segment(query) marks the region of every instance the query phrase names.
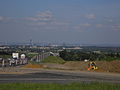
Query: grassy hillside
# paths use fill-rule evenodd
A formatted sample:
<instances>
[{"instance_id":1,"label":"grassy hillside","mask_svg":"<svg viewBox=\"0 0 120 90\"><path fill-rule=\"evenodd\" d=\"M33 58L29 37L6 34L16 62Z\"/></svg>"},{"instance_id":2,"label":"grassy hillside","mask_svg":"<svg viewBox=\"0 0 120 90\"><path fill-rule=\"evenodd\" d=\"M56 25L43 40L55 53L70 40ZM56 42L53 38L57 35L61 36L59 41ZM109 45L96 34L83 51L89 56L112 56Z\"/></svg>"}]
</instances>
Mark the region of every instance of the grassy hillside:
<instances>
[{"instance_id":1,"label":"grassy hillside","mask_svg":"<svg viewBox=\"0 0 120 90\"><path fill-rule=\"evenodd\" d=\"M44 63L53 63L62 64L66 62L62 59L63 58L53 56L50 56L46 58L41 62Z\"/></svg>"},{"instance_id":2,"label":"grassy hillside","mask_svg":"<svg viewBox=\"0 0 120 90\"><path fill-rule=\"evenodd\" d=\"M39 54L37 53L29 53L26 55L30 58L31 58L35 56Z\"/></svg>"}]
</instances>

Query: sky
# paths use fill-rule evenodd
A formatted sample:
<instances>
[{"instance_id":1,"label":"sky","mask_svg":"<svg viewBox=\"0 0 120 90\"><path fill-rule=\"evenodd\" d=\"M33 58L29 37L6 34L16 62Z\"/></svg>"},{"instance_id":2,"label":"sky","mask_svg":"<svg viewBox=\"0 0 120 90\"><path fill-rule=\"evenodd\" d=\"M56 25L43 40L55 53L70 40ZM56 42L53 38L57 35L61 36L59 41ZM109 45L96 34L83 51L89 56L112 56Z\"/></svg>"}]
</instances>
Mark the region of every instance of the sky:
<instances>
[{"instance_id":1,"label":"sky","mask_svg":"<svg viewBox=\"0 0 120 90\"><path fill-rule=\"evenodd\" d=\"M0 42L10 42L8 43L15 42L28 42L33 39L33 42L37 42L58 43L69 43L90 44L120 44L120 0L0 0Z\"/></svg>"}]
</instances>

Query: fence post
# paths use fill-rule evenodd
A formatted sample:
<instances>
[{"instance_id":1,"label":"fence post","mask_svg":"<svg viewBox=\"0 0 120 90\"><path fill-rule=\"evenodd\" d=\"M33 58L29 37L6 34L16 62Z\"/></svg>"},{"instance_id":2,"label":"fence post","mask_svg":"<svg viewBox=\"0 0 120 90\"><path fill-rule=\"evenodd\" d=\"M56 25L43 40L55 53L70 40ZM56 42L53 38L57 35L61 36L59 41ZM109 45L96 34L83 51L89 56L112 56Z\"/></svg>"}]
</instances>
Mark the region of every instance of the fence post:
<instances>
[{"instance_id":1,"label":"fence post","mask_svg":"<svg viewBox=\"0 0 120 90\"><path fill-rule=\"evenodd\" d=\"M4 67L5 63L4 58L2 61L2 67Z\"/></svg>"},{"instance_id":2,"label":"fence post","mask_svg":"<svg viewBox=\"0 0 120 90\"><path fill-rule=\"evenodd\" d=\"M18 60L15 61L17 66L18 63Z\"/></svg>"}]
</instances>

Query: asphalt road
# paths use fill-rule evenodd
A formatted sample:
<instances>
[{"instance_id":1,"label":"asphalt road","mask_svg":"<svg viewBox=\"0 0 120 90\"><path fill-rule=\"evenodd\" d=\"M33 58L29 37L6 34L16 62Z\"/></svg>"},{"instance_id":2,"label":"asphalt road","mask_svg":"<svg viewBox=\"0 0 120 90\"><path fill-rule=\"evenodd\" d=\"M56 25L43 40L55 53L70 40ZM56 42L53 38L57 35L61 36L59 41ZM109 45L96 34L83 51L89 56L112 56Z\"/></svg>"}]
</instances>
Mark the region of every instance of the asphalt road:
<instances>
[{"instance_id":1,"label":"asphalt road","mask_svg":"<svg viewBox=\"0 0 120 90\"><path fill-rule=\"evenodd\" d=\"M92 82L104 82L115 83L119 83L120 85L120 74L114 74L102 73L86 72L82 72L78 71L80 72L75 71L75 72L68 71L48 70L37 70L39 71L35 70L38 71L34 73L18 74L0 74L0 83L6 83L21 82L39 83L62 83L77 82L83 82L87 83Z\"/></svg>"}]
</instances>

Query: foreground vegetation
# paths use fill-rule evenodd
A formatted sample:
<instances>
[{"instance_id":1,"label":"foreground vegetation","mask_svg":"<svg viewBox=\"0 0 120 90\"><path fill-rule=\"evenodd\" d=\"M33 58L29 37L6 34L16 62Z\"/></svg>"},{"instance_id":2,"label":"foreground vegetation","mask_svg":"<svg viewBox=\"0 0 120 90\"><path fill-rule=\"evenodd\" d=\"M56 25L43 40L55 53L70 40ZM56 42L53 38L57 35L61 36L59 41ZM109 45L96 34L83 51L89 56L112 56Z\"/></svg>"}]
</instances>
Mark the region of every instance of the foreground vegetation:
<instances>
[{"instance_id":1,"label":"foreground vegetation","mask_svg":"<svg viewBox=\"0 0 120 90\"><path fill-rule=\"evenodd\" d=\"M85 83L78 83L64 84L46 84L32 83L12 83L8 84L0 84L0 90L120 90L120 84L114 84L100 83L87 83L89 84Z\"/></svg>"}]
</instances>

